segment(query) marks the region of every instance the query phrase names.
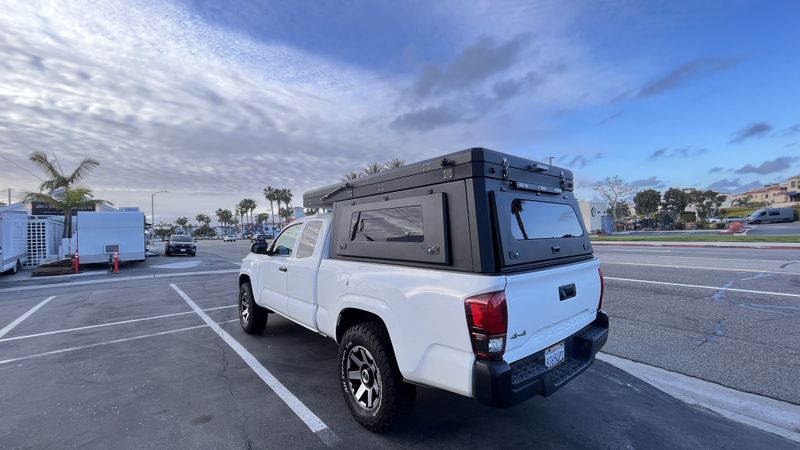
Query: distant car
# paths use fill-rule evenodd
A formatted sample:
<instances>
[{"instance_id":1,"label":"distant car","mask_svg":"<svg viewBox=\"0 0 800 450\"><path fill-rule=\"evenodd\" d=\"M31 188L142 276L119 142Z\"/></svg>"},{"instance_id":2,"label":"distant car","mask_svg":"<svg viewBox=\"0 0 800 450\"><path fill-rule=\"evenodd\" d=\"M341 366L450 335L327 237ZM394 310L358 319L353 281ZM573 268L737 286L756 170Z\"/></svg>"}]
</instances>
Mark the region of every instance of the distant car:
<instances>
[{"instance_id":1,"label":"distant car","mask_svg":"<svg viewBox=\"0 0 800 450\"><path fill-rule=\"evenodd\" d=\"M236 236L234 235L227 235L223 237L223 242L236 242Z\"/></svg>"},{"instance_id":2,"label":"distant car","mask_svg":"<svg viewBox=\"0 0 800 450\"><path fill-rule=\"evenodd\" d=\"M707 220L708 224L709 223L715 224L724 223L724 219L722 218L716 217L712 217Z\"/></svg>"},{"instance_id":3,"label":"distant car","mask_svg":"<svg viewBox=\"0 0 800 450\"><path fill-rule=\"evenodd\" d=\"M274 239L274 235L270 233L267 233L265 234L266 240L272 240Z\"/></svg>"},{"instance_id":4,"label":"distant car","mask_svg":"<svg viewBox=\"0 0 800 450\"><path fill-rule=\"evenodd\" d=\"M191 237L187 235L173 235L168 238L165 245L165 256L171 256L174 254L185 254L193 257L196 256L196 249L195 240Z\"/></svg>"},{"instance_id":5,"label":"distant car","mask_svg":"<svg viewBox=\"0 0 800 450\"><path fill-rule=\"evenodd\" d=\"M728 217L724 219L724 221L727 225L728 224L736 222L745 222L746 219L742 217Z\"/></svg>"},{"instance_id":6,"label":"distant car","mask_svg":"<svg viewBox=\"0 0 800 450\"><path fill-rule=\"evenodd\" d=\"M792 222L795 220L794 213L794 209L790 207L783 207L781 208L763 208L756 211L747 217L747 223L750 224L772 223L783 222Z\"/></svg>"},{"instance_id":7,"label":"distant car","mask_svg":"<svg viewBox=\"0 0 800 450\"><path fill-rule=\"evenodd\" d=\"M251 242L266 242L267 238L268 239L266 234L256 234L251 238Z\"/></svg>"}]
</instances>

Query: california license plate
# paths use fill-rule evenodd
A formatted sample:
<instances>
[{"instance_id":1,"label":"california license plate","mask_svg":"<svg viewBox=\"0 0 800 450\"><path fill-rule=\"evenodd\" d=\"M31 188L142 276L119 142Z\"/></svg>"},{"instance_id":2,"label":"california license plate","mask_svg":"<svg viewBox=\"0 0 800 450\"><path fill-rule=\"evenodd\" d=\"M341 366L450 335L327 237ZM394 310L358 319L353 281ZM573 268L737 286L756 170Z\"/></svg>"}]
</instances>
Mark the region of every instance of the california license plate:
<instances>
[{"instance_id":1,"label":"california license plate","mask_svg":"<svg viewBox=\"0 0 800 450\"><path fill-rule=\"evenodd\" d=\"M561 342L545 350L545 364L548 369L555 366L564 360L565 356L565 349L564 342Z\"/></svg>"}]
</instances>

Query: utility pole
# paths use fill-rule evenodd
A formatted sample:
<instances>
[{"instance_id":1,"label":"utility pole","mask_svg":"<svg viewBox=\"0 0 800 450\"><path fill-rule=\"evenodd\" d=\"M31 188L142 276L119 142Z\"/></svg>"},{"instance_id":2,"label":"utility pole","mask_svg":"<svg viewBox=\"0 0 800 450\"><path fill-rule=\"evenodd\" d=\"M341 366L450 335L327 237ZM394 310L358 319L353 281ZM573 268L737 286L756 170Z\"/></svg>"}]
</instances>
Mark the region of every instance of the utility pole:
<instances>
[{"instance_id":1,"label":"utility pole","mask_svg":"<svg viewBox=\"0 0 800 450\"><path fill-rule=\"evenodd\" d=\"M151 215L152 231L152 235L155 235L155 229L156 223L155 225L154 204L154 198L157 194L161 193L165 193L168 191L161 190L163 191L158 191L151 194Z\"/></svg>"},{"instance_id":2,"label":"utility pole","mask_svg":"<svg viewBox=\"0 0 800 450\"><path fill-rule=\"evenodd\" d=\"M549 158L549 165L551 166L553 165L553 161L554 157L552 156L547 157Z\"/></svg>"},{"instance_id":3,"label":"utility pole","mask_svg":"<svg viewBox=\"0 0 800 450\"><path fill-rule=\"evenodd\" d=\"M8 191L8 201L7 205L11 205L11 189L9 186Z\"/></svg>"}]
</instances>

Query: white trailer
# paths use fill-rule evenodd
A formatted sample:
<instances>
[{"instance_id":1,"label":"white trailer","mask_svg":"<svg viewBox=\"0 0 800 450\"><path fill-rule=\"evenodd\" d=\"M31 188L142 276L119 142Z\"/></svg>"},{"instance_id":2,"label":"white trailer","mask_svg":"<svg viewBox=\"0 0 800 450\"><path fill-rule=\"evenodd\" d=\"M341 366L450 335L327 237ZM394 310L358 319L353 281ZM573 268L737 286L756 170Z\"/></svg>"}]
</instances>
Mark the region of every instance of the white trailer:
<instances>
[{"instance_id":1,"label":"white trailer","mask_svg":"<svg viewBox=\"0 0 800 450\"><path fill-rule=\"evenodd\" d=\"M6 211L0 211L0 273L4 273L8 271L15 273L27 262L27 225L28 217L26 211L18 211L8 210Z\"/></svg>"},{"instance_id":2,"label":"white trailer","mask_svg":"<svg viewBox=\"0 0 800 450\"><path fill-rule=\"evenodd\" d=\"M80 263L102 263L110 261L111 255L115 252L119 252L119 261L145 261L144 215L140 212L78 212L77 219L77 243Z\"/></svg>"}]
</instances>

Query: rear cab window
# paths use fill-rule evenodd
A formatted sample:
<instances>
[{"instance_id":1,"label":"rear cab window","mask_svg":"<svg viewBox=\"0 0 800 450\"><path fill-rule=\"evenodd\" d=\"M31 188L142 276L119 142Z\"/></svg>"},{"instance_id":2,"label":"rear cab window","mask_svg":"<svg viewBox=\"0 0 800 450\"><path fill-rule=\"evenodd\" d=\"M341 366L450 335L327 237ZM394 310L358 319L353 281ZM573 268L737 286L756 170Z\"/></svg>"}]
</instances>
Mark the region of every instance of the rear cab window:
<instances>
[{"instance_id":1,"label":"rear cab window","mask_svg":"<svg viewBox=\"0 0 800 450\"><path fill-rule=\"evenodd\" d=\"M300 237L299 244L295 255L295 259L311 257L314 253L322 226L322 222L318 220L310 221L306 224Z\"/></svg>"},{"instance_id":2,"label":"rear cab window","mask_svg":"<svg viewBox=\"0 0 800 450\"><path fill-rule=\"evenodd\" d=\"M493 199L496 229L502 265L506 267L519 266L544 265L592 258L592 248L583 224L579 215L574 197L561 195L534 195L524 192L492 191L491 195Z\"/></svg>"}]
</instances>

